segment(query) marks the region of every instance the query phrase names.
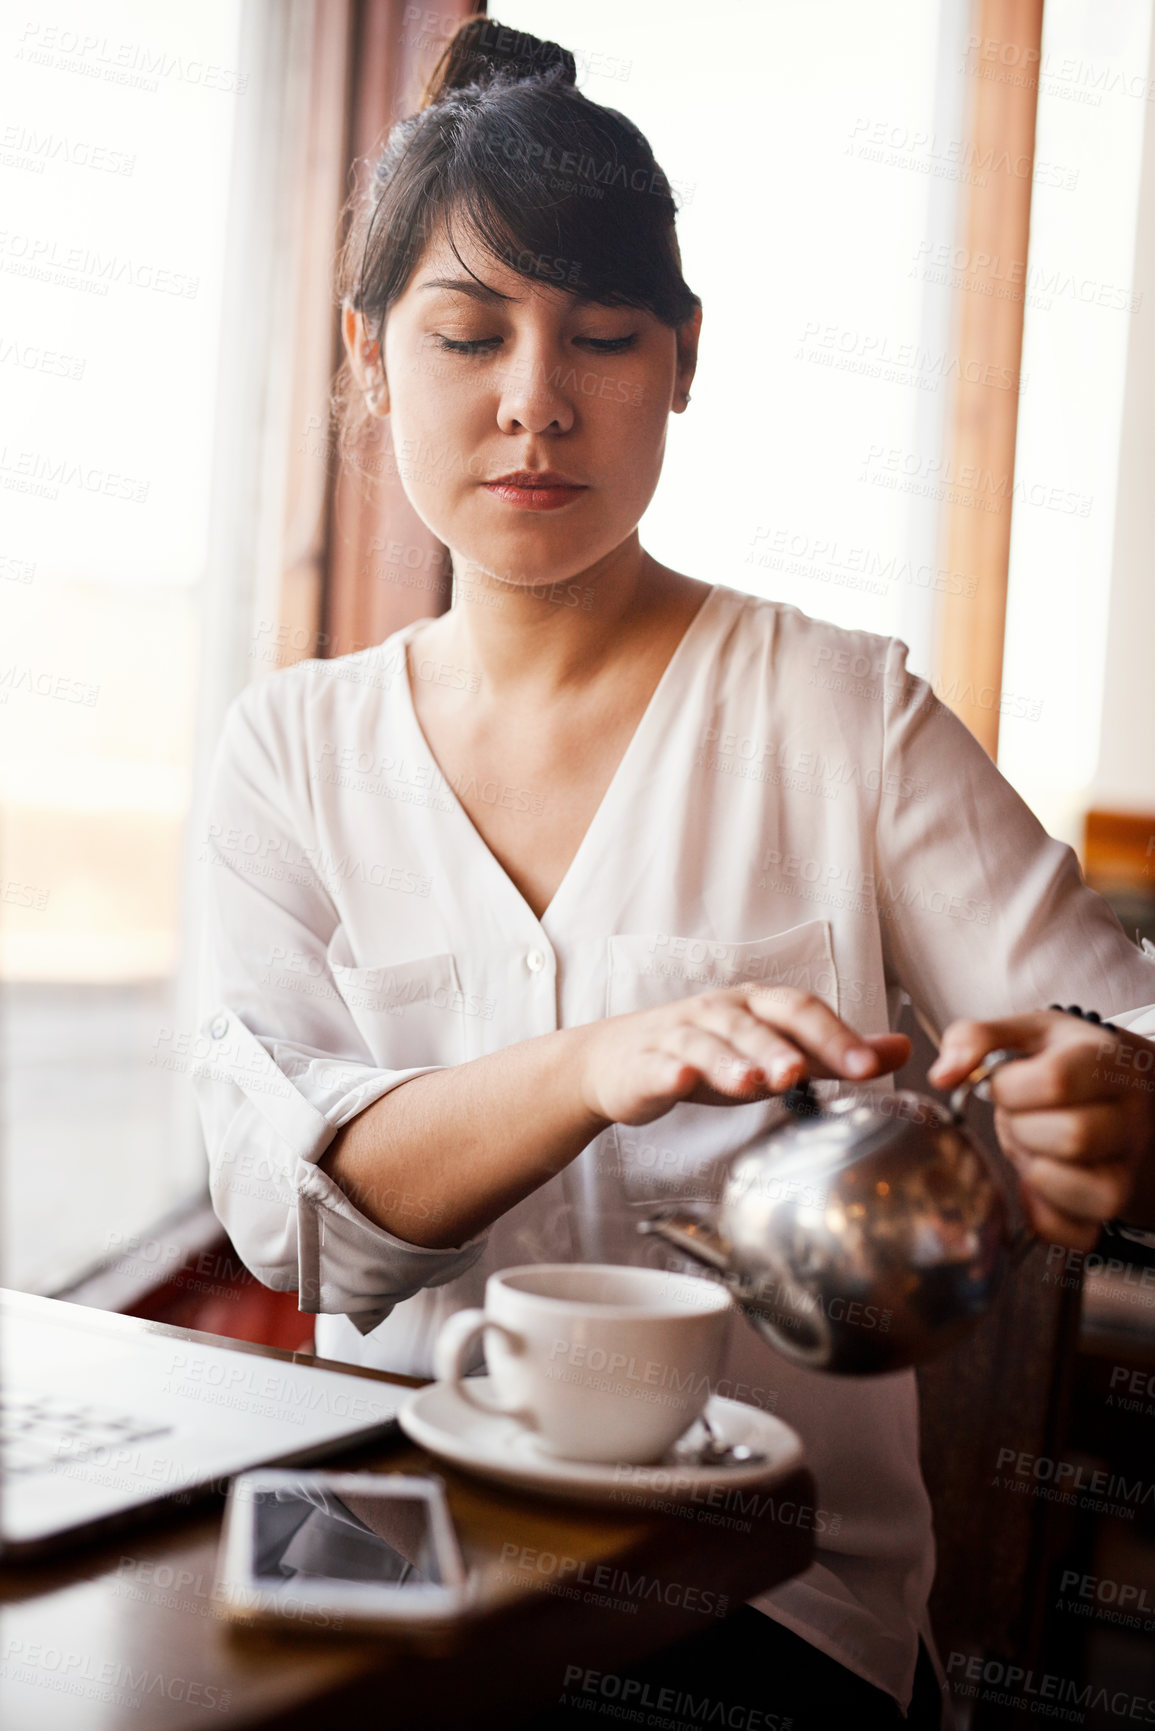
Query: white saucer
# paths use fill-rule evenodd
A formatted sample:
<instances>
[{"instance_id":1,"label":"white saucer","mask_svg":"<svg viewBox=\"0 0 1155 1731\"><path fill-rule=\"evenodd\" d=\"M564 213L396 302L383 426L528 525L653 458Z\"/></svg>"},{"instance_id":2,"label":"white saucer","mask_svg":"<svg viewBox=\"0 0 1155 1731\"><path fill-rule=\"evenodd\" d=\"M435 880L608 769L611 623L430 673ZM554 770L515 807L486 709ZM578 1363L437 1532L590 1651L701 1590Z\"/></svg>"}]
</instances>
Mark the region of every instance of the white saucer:
<instances>
[{"instance_id":1,"label":"white saucer","mask_svg":"<svg viewBox=\"0 0 1155 1731\"><path fill-rule=\"evenodd\" d=\"M534 1434L513 1417L500 1412L482 1413L450 1384L437 1381L413 1392L398 1411L398 1422L411 1439L435 1455L472 1474L536 1494L586 1502L631 1504L641 1497L649 1505L700 1500L702 1492L719 1485L736 1488L767 1484L787 1475L803 1463L802 1443L796 1432L776 1418L742 1402L711 1396L705 1412L718 1441L728 1445L743 1443L767 1457L763 1461L725 1466L602 1464L559 1459L541 1451ZM491 1386L489 1377L469 1377L470 1390L484 1400Z\"/></svg>"}]
</instances>

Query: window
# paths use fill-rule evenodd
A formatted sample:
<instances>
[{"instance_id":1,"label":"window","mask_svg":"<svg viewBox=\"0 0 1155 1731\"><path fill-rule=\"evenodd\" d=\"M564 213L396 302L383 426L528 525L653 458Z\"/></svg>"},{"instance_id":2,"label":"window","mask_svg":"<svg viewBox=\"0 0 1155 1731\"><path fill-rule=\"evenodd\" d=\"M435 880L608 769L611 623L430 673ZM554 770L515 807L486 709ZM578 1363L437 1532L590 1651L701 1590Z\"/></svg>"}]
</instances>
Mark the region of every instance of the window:
<instances>
[{"instance_id":1,"label":"window","mask_svg":"<svg viewBox=\"0 0 1155 1731\"><path fill-rule=\"evenodd\" d=\"M671 423L663 478L641 528L644 545L688 574L781 599L839 624L904 636L919 672L932 670L936 597L948 581L971 582L974 574L939 571L934 484L951 390L951 297L934 278L936 249L953 243L961 176L951 159L951 141L961 137L967 9L902 0L881 12L852 0L741 0L716 14L698 7L622 6L613 0L502 0L501 23L559 41L574 51L581 90L637 120L674 185L685 276L705 304L700 361L689 410Z\"/></svg>"},{"instance_id":2,"label":"window","mask_svg":"<svg viewBox=\"0 0 1155 1731\"><path fill-rule=\"evenodd\" d=\"M1150 310L1140 246L1151 247L1151 185L1140 194L1144 147L1151 153L1151 8L1137 0L1104 9L1089 0L1046 0L1038 82L1037 161L1050 165L1047 179L1036 176L1025 282L1023 370L1029 381L1020 406L1003 687L1031 699L1005 716L998 763L1051 832L1079 846L1083 812L1090 803L1146 812L1155 807L1155 780L1150 751L1150 620L1141 613L1151 590L1150 356L1139 347ZM1124 438L1124 402L1130 394L1129 453ZM1130 456L1139 462L1129 481L1119 465Z\"/></svg>"},{"instance_id":3,"label":"window","mask_svg":"<svg viewBox=\"0 0 1155 1731\"><path fill-rule=\"evenodd\" d=\"M235 119L246 80L238 70L241 0L159 9L140 0L55 0L10 12L0 42L4 116L0 253L7 309L0 344L4 525L1 540L0 970L5 984L6 1108L3 1281L51 1292L202 1187L203 1176L186 1079L165 1067L166 1032L177 1026L184 829L195 777L197 689L216 648L201 635L223 266Z\"/></svg>"}]
</instances>

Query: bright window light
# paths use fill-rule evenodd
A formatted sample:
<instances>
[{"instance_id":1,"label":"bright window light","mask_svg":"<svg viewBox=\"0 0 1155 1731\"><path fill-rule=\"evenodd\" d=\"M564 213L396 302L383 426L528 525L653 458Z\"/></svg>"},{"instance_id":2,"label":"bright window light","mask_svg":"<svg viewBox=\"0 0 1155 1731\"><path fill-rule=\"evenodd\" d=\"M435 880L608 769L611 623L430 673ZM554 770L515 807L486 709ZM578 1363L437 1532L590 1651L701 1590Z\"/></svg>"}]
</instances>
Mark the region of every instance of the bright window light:
<instances>
[{"instance_id":1,"label":"bright window light","mask_svg":"<svg viewBox=\"0 0 1155 1731\"><path fill-rule=\"evenodd\" d=\"M500 23L558 41L575 53L579 87L593 100L625 112L646 134L681 203L678 226L686 279L705 302L700 361L689 410L671 423L663 480L642 524L643 543L658 557L691 575L776 598L842 625L905 637L919 672L932 673L936 595L973 575L943 573L937 563L938 504L932 483L953 379L949 293L934 282L929 263L936 247L953 241L959 178L948 147L958 137L967 8L897 0L885 16L852 0L739 0L711 19L685 0L620 5L617 0L503 0Z\"/></svg>"},{"instance_id":2,"label":"bright window light","mask_svg":"<svg viewBox=\"0 0 1155 1731\"><path fill-rule=\"evenodd\" d=\"M1000 727L999 766L1051 832L1077 845L1098 757L1110 602L1119 442L1129 338L1135 316L1151 313L1133 293L1134 248L1144 124L1148 121L1151 11L1145 0L1121 0L1106 7L1084 0L1048 0L1044 12L1036 144L1036 158L1070 165L1075 184L1034 184L1024 319L1023 371L1027 381L1019 413L1003 687L1033 694L1043 725L1007 714Z\"/></svg>"},{"instance_id":3,"label":"bright window light","mask_svg":"<svg viewBox=\"0 0 1155 1731\"><path fill-rule=\"evenodd\" d=\"M7 1054L3 1280L12 1285L49 1291L142 1230L186 1195L192 1180L173 1153L171 1122L188 1081L157 1066L159 1030L166 1024L178 952L182 834L190 798L196 690L201 661L199 591L205 563L227 196L239 77L240 0L161 8L144 0L34 0L7 11L0 33L3 326L0 336L0 608L4 611L0 652L0 973L5 981Z\"/></svg>"}]
</instances>

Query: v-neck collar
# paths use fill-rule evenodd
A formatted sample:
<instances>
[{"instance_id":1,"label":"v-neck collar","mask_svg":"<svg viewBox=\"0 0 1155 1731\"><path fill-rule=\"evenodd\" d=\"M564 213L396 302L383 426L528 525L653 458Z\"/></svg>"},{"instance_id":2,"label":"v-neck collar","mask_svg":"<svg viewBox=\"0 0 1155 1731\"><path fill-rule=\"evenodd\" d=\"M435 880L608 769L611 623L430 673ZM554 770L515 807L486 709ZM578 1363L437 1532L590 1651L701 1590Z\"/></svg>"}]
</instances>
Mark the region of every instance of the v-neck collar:
<instances>
[{"instance_id":1,"label":"v-neck collar","mask_svg":"<svg viewBox=\"0 0 1155 1731\"><path fill-rule=\"evenodd\" d=\"M569 864L539 919L469 816L428 743L416 711L409 672L407 649L411 637L428 619L413 620L384 643L400 651L399 690L404 723L412 735L414 746L427 757L439 776L439 789L449 802L454 822L458 823L487 861L486 869L507 899L513 897L523 920L527 916L544 936L546 925L569 894L597 846L599 838L621 796L635 760L641 756L662 712L670 701L675 676L705 629L706 616L712 617L724 587L712 585L679 640L658 681Z\"/></svg>"}]
</instances>

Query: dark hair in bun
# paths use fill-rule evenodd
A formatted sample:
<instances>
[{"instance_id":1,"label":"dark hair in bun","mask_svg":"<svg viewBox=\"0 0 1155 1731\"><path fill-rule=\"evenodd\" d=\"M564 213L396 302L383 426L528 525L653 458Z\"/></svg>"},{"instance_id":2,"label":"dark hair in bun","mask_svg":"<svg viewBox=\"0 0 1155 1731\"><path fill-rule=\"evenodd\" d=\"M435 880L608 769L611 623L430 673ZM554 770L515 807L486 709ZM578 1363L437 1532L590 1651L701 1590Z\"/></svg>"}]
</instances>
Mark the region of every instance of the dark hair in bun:
<instances>
[{"instance_id":1,"label":"dark hair in bun","mask_svg":"<svg viewBox=\"0 0 1155 1731\"><path fill-rule=\"evenodd\" d=\"M404 291L432 235L443 232L456 252L455 235L467 231L494 258L523 276L608 305L637 305L675 329L701 304L684 280L675 229L676 205L670 185L641 130L619 112L593 103L577 90L575 56L560 46L479 16L461 24L432 73L419 110L392 127L366 193L355 202L338 269L337 294L362 312L368 332L380 339L389 309ZM347 359L341 369L334 395L341 450L350 454L365 411Z\"/></svg>"},{"instance_id":2,"label":"dark hair in bun","mask_svg":"<svg viewBox=\"0 0 1155 1731\"><path fill-rule=\"evenodd\" d=\"M471 83L486 84L497 74L508 74L513 82L529 79L559 68L562 81L574 86L576 79L576 64L573 54L556 43L501 26L496 20L483 16L469 19L459 26L430 77L422 102L423 109L451 91L467 87Z\"/></svg>"}]
</instances>

